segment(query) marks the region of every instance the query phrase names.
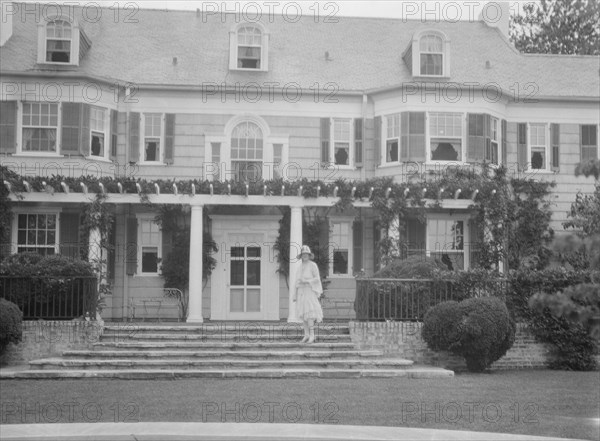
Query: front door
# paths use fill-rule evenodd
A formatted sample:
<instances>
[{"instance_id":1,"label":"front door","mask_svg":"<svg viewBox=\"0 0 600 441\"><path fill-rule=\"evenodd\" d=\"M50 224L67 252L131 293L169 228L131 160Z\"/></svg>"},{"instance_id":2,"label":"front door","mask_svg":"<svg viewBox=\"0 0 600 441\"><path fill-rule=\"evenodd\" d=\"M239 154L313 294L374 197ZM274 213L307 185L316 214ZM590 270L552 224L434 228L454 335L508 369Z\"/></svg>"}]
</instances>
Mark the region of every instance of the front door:
<instances>
[{"instance_id":1,"label":"front door","mask_svg":"<svg viewBox=\"0 0 600 441\"><path fill-rule=\"evenodd\" d=\"M212 220L213 239L217 242L219 249L216 266L211 276L211 320L278 320L280 316L279 309L279 278L277 260L273 249L278 229L278 217L270 216L235 216L213 215Z\"/></svg>"}]
</instances>

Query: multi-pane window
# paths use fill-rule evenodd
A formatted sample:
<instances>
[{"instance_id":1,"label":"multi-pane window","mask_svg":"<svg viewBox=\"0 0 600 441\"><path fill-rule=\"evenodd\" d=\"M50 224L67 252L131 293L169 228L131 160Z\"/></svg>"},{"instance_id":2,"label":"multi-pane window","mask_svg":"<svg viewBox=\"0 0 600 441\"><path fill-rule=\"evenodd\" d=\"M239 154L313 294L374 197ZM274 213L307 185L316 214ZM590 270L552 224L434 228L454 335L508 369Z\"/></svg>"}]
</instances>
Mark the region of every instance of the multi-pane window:
<instances>
[{"instance_id":1,"label":"multi-pane window","mask_svg":"<svg viewBox=\"0 0 600 441\"><path fill-rule=\"evenodd\" d=\"M56 152L58 120L58 103L23 102L22 129L22 151L41 152Z\"/></svg>"},{"instance_id":2,"label":"multi-pane window","mask_svg":"<svg viewBox=\"0 0 600 441\"><path fill-rule=\"evenodd\" d=\"M24 252L31 251L46 255L55 254L57 243L57 214L17 214L17 252Z\"/></svg>"},{"instance_id":3,"label":"multi-pane window","mask_svg":"<svg viewBox=\"0 0 600 441\"><path fill-rule=\"evenodd\" d=\"M221 172L220 174L221 160L221 142L212 142L211 147L212 163L214 168L213 171L215 172L213 176L215 176L217 180L220 180Z\"/></svg>"},{"instance_id":4,"label":"multi-pane window","mask_svg":"<svg viewBox=\"0 0 600 441\"><path fill-rule=\"evenodd\" d=\"M49 22L46 26L46 62L70 63L72 30L71 25L67 22L63 20L55 20Z\"/></svg>"},{"instance_id":5,"label":"multi-pane window","mask_svg":"<svg viewBox=\"0 0 600 441\"><path fill-rule=\"evenodd\" d=\"M547 169L547 128L546 124L530 124L529 128L530 130L530 160L532 169Z\"/></svg>"},{"instance_id":6,"label":"multi-pane window","mask_svg":"<svg viewBox=\"0 0 600 441\"><path fill-rule=\"evenodd\" d=\"M400 114L395 114L386 116L386 162L394 162L398 161L400 133Z\"/></svg>"},{"instance_id":7,"label":"multi-pane window","mask_svg":"<svg viewBox=\"0 0 600 441\"><path fill-rule=\"evenodd\" d=\"M161 232L159 226L155 223L153 218L139 218L139 252L138 261L141 267L139 273L142 274L157 274L159 271L159 263L161 256Z\"/></svg>"},{"instance_id":8,"label":"multi-pane window","mask_svg":"<svg viewBox=\"0 0 600 441\"><path fill-rule=\"evenodd\" d=\"M497 118L491 118L490 123L490 143L486 142L485 160L494 164L498 164L499 140L499 122Z\"/></svg>"},{"instance_id":9,"label":"multi-pane window","mask_svg":"<svg viewBox=\"0 0 600 441\"><path fill-rule=\"evenodd\" d=\"M443 73L443 43L442 38L436 35L424 35L420 40L419 44L420 54L420 75L434 75L441 76Z\"/></svg>"},{"instance_id":10,"label":"multi-pane window","mask_svg":"<svg viewBox=\"0 0 600 441\"><path fill-rule=\"evenodd\" d=\"M427 223L428 246L428 250L431 256L439 260L447 266L449 270L461 270L465 268L464 257L464 221L460 220L442 219L429 219Z\"/></svg>"},{"instance_id":11,"label":"multi-pane window","mask_svg":"<svg viewBox=\"0 0 600 441\"><path fill-rule=\"evenodd\" d=\"M597 125L581 125L581 162L587 161L598 158L598 148Z\"/></svg>"},{"instance_id":12,"label":"multi-pane window","mask_svg":"<svg viewBox=\"0 0 600 441\"><path fill-rule=\"evenodd\" d=\"M333 136L334 160L336 165L349 165L350 163L351 128L352 119L333 119Z\"/></svg>"},{"instance_id":13,"label":"multi-pane window","mask_svg":"<svg viewBox=\"0 0 600 441\"><path fill-rule=\"evenodd\" d=\"M276 179L281 177L281 172L283 164L282 165L283 159L283 144L277 143L273 145L273 163L274 161L273 170L273 178Z\"/></svg>"},{"instance_id":14,"label":"multi-pane window","mask_svg":"<svg viewBox=\"0 0 600 441\"><path fill-rule=\"evenodd\" d=\"M258 125L249 121L246 121L239 124L233 129L231 137L231 161L235 179L243 181L258 181L262 176L263 152L263 136L262 131Z\"/></svg>"},{"instance_id":15,"label":"multi-pane window","mask_svg":"<svg viewBox=\"0 0 600 441\"><path fill-rule=\"evenodd\" d=\"M459 113L451 113L439 112L437 113L430 113L430 136L431 160L452 161L462 161L462 137L463 115Z\"/></svg>"},{"instance_id":16,"label":"multi-pane window","mask_svg":"<svg viewBox=\"0 0 600 441\"><path fill-rule=\"evenodd\" d=\"M344 221L332 222L330 250L331 261L330 264L334 275L348 275L352 267L351 256L352 243L351 242L352 234L350 222Z\"/></svg>"},{"instance_id":17,"label":"multi-pane window","mask_svg":"<svg viewBox=\"0 0 600 441\"><path fill-rule=\"evenodd\" d=\"M237 35L237 52L238 68L253 69L261 69L262 35L260 29L250 26L246 26L239 29Z\"/></svg>"},{"instance_id":18,"label":"multi-pane window","mask_svg":"<svg viewBox=\"0 0 600 441\"><path fill-rule=\"evenodd\" d=\"M144 161L152 162L153 161L160 161L161 147L162 121L162 114L158 113L148 113L144 115Z\"/></svg>"},{"instance_id":19,"label":"multi-pane window","mask_svg":"<svg viewBox=\"0 0 600 441\"><path fill-rule=\"evenodd\" d=\"M231 248L230 277L230 312L260 312L261 307L260 300L261 272L261 248L258 246L237 246Z\"/></svg>"},{"instance_id":20,"label":"multi-pane window","mask_svg":"<svg viewBox=\"0 0 600 441\"><path fill-rule=\"evenodd\" d=\"M105 153L105 127L106 111L102 108L92 106L90 110L91 147L90 151L92 156L104 157Z\"/></svg>"}]
</instances>

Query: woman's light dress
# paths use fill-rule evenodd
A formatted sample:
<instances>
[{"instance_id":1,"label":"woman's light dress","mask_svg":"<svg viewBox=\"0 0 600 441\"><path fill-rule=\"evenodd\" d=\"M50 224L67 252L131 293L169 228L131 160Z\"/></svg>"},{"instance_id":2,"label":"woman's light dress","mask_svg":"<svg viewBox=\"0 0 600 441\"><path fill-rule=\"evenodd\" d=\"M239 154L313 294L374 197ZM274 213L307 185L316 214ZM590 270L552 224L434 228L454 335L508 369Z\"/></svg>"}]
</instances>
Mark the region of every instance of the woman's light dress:
<instances>
[{"instance_id":1,"label":"woman's light dress","mask_svg":"<svg viewBox=\"0 0 600 441\"><path fill-rule=\"evenodd\" d=\"M318 299L323 292L318 268L315 262L309 260L302 263L298 271L296 279L296 313L297 317L304 321L313 320L316 322L322 322L323 318L323 312L320 303Z\"/></svg>"}]
</instances>

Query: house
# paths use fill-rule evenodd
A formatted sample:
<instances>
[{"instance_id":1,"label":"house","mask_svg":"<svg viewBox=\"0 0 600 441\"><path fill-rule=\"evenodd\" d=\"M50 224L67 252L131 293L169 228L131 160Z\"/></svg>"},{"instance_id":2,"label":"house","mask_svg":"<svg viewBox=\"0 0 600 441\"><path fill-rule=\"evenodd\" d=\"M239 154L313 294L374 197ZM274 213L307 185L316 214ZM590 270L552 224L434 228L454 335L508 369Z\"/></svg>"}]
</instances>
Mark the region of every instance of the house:
<instances>
[{"instance_id":1,"label":"house","mask_svg":"<svg viewBox=\"0 0 600 441\"><path fill-rule=\"evenodd\" d=\"M118 320L127 317L129 300L162 295L161 261L173 247L154 220L161 204L184 204L190 231L189 321L295 319L288 286L293 286L303 219L318 213L329 222L320 242L329 246L328 297L354 299L355 273L372 274L379 266L376 243L385 234L366 195L342 212L332 209L339 198L335 191L305 197L297 182L365 182L386 177L409 183L433 170L442 173L455 166L506 165L510 171L556 182L552 226L559 231L577 191L592 192L593 180L574 177L574 168L581 160L598 157L598 142L600 85L597 56L522 55L509 43L507 9L499 20L484 19L458 22L342 17L332 21L280 16L245 17L235 13L206 13L199 11L123 10L110 8L4 3L0 53L0 164L30 180L58 175L71 179L62 187L24 193L14 199L11 252L30 250L76 256L82 244L78 231L85 205L94 199L83 178L112 178L114 183L133 178L149 186L145 199L130 189L109 191L106 200L115 217L110 242L116 250L107 257L106 270L114 288L103 317ZM470 195L445 194L440 203L426 210L426 223L409 218L405 234L409 251L437 255L457 269L473 267L474 229ZM286 211L290 217L290 276L279 274L275 248L281 218ZM209 231L219 248L213 273L203 283L202 262L203 232ZM256 194L256 184L270 182L264 194ZM279 178L283 184L282 194L271 189ZM97 231L92 231L89 243L97 247ZM252 194L242 194L246 183L254 188Z\"/></svg>"}]
</instances>

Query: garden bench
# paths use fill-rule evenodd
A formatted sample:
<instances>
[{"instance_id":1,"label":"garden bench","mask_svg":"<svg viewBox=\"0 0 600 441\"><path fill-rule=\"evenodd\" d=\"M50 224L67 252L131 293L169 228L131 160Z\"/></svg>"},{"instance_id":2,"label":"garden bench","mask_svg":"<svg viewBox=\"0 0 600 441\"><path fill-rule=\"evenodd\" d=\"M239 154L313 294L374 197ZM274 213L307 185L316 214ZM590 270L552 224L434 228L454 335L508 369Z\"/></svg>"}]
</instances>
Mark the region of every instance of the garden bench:
<instances>
[{"instance_id":1,"label":"garden bench","mask_svg":"<svg viewBox=\"0 0 600 441\"><path fill-rule=\"evenodd\" d=\"M156 315L159 322L161 319L160 312L163 307L173 308L177 308L177 320L180 321L180 305L177 298L164 296L162 297L153 297L131 298L129 302L129 321L134 321L140 314L143 322L148 316L148 308L152 309L156 307ZM176 288L165 288L164 291L172 292ZM139 311L142 309L143 307L143 311Z\"/></svg>"},{"instance_id":2,"label":"garden bench","mask_svg":"<svg viewBox=\"0 0 600 441\"><path fill-rule=\"evenodd\" d=\"M354 299L344 299L336 298L324 297L322 301L322 306L324 310L336 311L335 312L337 316L333 318L351 318L354 312Z\"/></svg>"}]
</instances>

